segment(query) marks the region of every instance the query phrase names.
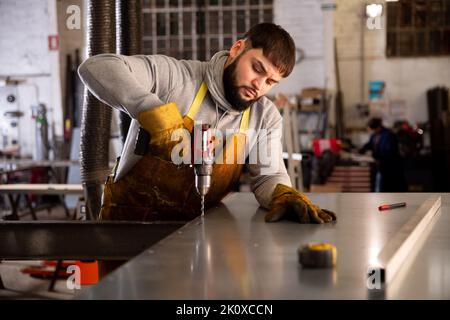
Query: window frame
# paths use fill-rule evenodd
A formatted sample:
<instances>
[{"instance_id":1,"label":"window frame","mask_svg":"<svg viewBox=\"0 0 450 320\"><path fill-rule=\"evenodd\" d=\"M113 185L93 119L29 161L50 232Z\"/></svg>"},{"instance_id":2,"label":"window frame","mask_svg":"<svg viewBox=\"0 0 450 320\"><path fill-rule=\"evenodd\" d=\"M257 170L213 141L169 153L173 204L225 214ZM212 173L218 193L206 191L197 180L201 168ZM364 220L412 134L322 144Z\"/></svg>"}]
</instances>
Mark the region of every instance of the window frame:
<instances>
[{"instance_id":1,"label":"window frame","mask_svg":"<svg viewBox=\"0 0 450 320\"><path fill-rule=\"evenodd\" d=\"M143 27L142 46L144 54L164 54L180 59L209 60L217 51L226 50L236 41L251 27L250 22L255 20L255 12L257 12L257 22L273 22L273 0L192 0L188 1L176 0L145 0L142 4L142 15ZM174 13L178 15L177 34L170 34L173 28L170 18ZM215 14L218 19L216 33L211 33L210 17ZM224 14L229 17L231 11L231 30L224 31ZM244 11L244 24L245 28L238 29L238 18L237 13ZM183 25L187 21L191 21L191 26L187 28ZM171 43L178 43L177 48L172 48ZM184 47L190 41L192 47ZM186 30L190 30L188 34L184 34ZM173 5L177 1L178 6ZM152 25L146 25L149 21ZM164 33L160 32L164 27Z\"/></svg>"},{"instance_id":2,"label":"window frame","mask_svg":"<svg viewBox=\"0 0 450 320\"><path fill-rule=\"evenodd\" d=\"M403 0L400 2L386 2L386 57L391 58L412 57L441 57L450 55L450 0ZM436 14L436 17L440 17L440 21L434 25L428 21L430 13ZM439 4L441 11L433 11L432 5ZM440 39L433 41L432 36L438 34ZM420 22L423 17L424 21Z\"/></svg>"}]
</instances>

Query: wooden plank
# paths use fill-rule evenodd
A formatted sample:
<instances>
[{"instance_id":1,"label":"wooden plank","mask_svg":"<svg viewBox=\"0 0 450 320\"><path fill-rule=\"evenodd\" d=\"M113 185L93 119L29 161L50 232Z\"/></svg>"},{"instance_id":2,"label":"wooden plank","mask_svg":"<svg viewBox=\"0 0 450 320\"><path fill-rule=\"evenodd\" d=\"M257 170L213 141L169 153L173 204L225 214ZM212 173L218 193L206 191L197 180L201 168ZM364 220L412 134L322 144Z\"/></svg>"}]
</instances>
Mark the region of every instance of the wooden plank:
<instances>
[{"instance_id":1,"label":"wooden plank","mask_svg":"<svg viewBox=\"0 0 450 320\"><path fill-rule=\"evenodd\" d=\"M19 194L23 193L42 194L83 194L83 188L81 184L6 184L4 185L0 185L0 194Z\"/></svg>"},{"instance_id":2,"label":"wooden plank","mask_svg":"<svg viewBox=\"0 0 450 320\"><path fill-rule=\"evenodd\" d=\"M368 177L329 177L331 178L327 179L327 182L331 182L335 180L337 180L340 182L366 182L370 183L370 178Z\"/></svg>"},{"instance_id":3,"label":"wooden plank","mask_svg":"<svg viewBox=\"0 0 450 320\"><path fill-rule=\"evenodd\" d=\"M342 192L354 192L359 193L370 192L370 188L355 187L349 188L343 187Z\"/></svg>"},{"instance_id":4,"label":"wooden plank","mask_svg":"<svg viewBox=\"0 0 450 320\"><path fill-rule=\"evenodd\" d=\"M324 192L322 193L331 192L342 192L342 186L341 184L327 183L323 185L311 184L310 188L310 192L318 192L316 193Z\"/></svg>"},{"instance_id":5,"label":"wooden plank","mask_svg":"<svg viewBox=\"0 0 450 320\"><path fill-rule=\"evenodd\" d=\"M356 188L360 187L365 188L369 187L370 189L370 183L362 182L344 182L341 184L345 187L350 187L348 188L356 187Z\"/></svg>"},{"instance_id":6,"label":"wooden plank","mask_svg":"<svg viewBox=\"0 0 450 320\"><path fill-rule=\"evenodd\" d=\"M349 167L335 166L334 169L335 171L342 172L370 172L370 168L368 167Z\"/></svg>"},{"instance_id":7,"label":"wooden plank","mask_svg":"<svg viewBox=\"0 0 450 320\"><path fill-rule=\"evenodd\" d=\"M370 176L370 172L360 171L349 172L339 171L333 171L332 175L341 176Z\"/></svg>"},{"instance_id":8,"label":"wooden plank","mask_svg":"<svg viewBox=\"0 0 450 320\"><path fill-rule=\"evenodd\" d=\"M330 175L333 177L370 177L370 173L362 172L353 172L349 173L345 172L340 172L332 171L334 172Z\"/></svg>"},{"instance_id":9,"label":"wooden plank","mask_svg":"<svg viewBox=\"0 0 450 320\"><path fill-rule=\"evenodd\" d=\"M370 167L366 166L334 166L335 170L353 171L370 171Z\"/></svg>"},{"instance_id":10,"label":"wooden plank","mask_svg":"<svg viewBox=\"0 0 450 320\"><path fill-rule=\"evenodd\" d=\"M370 189L370 184L368 184L370 183L357 185L345 183L338 183L344 188L351 188L349 189L357 188L357 189L359 188ZM336 182L329 182L332 183L336 184Z\"/></svg>"},{"instance_id":11,"label":"wooden plank","mask_svg":"<svg viewBox=\"0 0 450 320\"><path fill-rule=\"evenodd\" d=\"M424 202L414 214L388 242L383 248L378 256L379 268L383 275L382 279L386 283L390 282L398 271L420 237L424 230L437 214L441 206L441 196L431 196Z\"/></svg>"}]
</instances>

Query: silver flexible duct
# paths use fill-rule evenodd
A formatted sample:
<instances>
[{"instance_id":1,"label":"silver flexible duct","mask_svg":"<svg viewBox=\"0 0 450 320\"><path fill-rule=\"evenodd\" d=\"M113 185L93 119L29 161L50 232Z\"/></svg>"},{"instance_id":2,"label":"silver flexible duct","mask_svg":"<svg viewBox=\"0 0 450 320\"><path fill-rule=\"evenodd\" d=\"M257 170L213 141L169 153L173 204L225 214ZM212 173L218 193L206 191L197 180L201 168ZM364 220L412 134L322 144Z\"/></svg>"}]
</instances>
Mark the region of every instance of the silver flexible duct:
<instances>
[{"instance_id":1,"label":"silver flexible duct","mask_svg":"<svg viewBox=\"0 0 450 320\"><path fill-rule=\"evenodd\" d=\"M97 219L101 208L101 198L103 190L103 184L110 171L109 166L109 145L112 115L112 111L110 107L105 105L99 101L85 88L81 128L80 165L81 163L81 178L84 189L86 201L86 211L87 219ZM88 10L88 57L102 53L113 53L116 49L115 0L90 0L87 2Z\"/></svg>"}]
</instances>

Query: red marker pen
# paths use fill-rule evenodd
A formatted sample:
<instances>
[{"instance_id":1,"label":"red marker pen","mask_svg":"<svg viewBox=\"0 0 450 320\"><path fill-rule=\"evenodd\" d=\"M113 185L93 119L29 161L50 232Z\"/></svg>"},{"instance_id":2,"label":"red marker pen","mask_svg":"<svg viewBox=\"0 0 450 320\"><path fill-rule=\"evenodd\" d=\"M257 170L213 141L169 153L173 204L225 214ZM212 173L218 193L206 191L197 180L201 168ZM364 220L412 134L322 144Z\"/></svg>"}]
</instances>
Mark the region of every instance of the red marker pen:
<instances>
[{"instance_id":1,"label":"red marker pen","mask_svg":"<svg viewBox=\"0 0 450 320\"><path fill-rule=\"evenodd\" d=\"M396 208L405 207L406 205L405 201L400 203L390 204L385 204L378 207L379 211L392 209Z\"/></svg>"}]
</instances>

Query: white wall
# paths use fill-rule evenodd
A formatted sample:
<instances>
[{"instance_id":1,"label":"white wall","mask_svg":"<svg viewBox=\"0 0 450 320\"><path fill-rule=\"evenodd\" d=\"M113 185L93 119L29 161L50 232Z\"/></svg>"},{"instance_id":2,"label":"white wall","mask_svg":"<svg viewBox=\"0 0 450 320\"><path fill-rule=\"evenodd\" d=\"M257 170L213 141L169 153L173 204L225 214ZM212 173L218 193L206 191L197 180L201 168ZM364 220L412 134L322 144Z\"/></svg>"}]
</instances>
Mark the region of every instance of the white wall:
<instances>
[{"instance_id":1,"label":"white wall","mask_svg":"<svg viewBox=\"0 0 450 320\"><path fill-rule=\"evenodd\" d=\"M64 99L66 88L66 55L70 54L72 57L72 62L75 57L75 50L79 48L79 55L80 61L84 61L85 33L86 22L83 18L83 14L85 13L84 0L59 0L57 3L57 10L58 32L60 36L60 55L59 59L60 63L60 69L61 85ZM72 22L71 18L74 13L71 11L67 12L68 7L75 5L79 7L81 15L80 20L81 24L79 29L72 29L67 27L67 21Z\"/></svg>"},{"instance_id":2,"label":"white wall","mask_svg":"<svg viewBox=\"0 0 450 320\"><path fill-rule=\"evenodd\" d=\"M389 99L398 99L406 101L407 109L407 119L414 123L428 120L426 98L426 90L436 85L450 86L450 57L396 58L386 58L385 54L386 42L386 33L384 16L381 30L370 30L366 27L361 28L363 21L361 15L363 8L364 0L336 0L337 8L334 18L334 28L338 44L339 67L341 75L341 84L344 95L344 101L347 125L362 125L355 116L355 105L361 101L361 80L364 85L364 103L368 98L368 82L372 80L384 80L386 84L386 94ZM361 79L361 33L364 29L364 60L364 79ZM373 1L383 3L385 1Z\"/></svg>"},{"instance_id":3,"label":"white wall","mask_svg":"<svg viewBox=\"0 0 450 320\"><path fill-rule=\"evenodd\" d=\"M322 0L274 0L274 22L280 25L290 33L296 44L297 48L302 49L305 55L305 59L296 65L291 75L282 81L271 93L282 92L286 94L299 94L302 88L307 87L323 87L325 84L324 39L324 14L321 8Z\"/></svg>"},{"instance_id":4,"label":"white wall","mask_svg":"<svg viewBox=\"0 0 450 320\"><path fill-rule=\"evenodd\" d=\"M47 107L50 126L54 126L57 135L62 135L62 114L59 70L58 51L48 51L48 36L57 34L56 21L56 0L23 0L19 1L7 0L0 0L0 77L11 77L25 80L24 84L19 85L21 109L26 115L19 121L24 133L20 139L28 139L22 143L23 149L22 156L31 156L34 145L33 121L31 119L31 104L44 103Z\"/></svg>"}]
</instances>

